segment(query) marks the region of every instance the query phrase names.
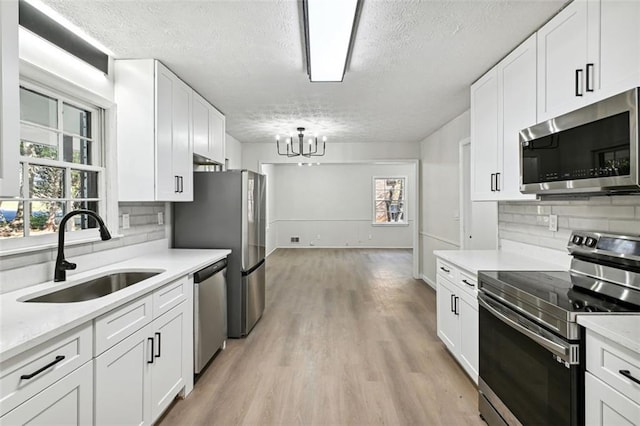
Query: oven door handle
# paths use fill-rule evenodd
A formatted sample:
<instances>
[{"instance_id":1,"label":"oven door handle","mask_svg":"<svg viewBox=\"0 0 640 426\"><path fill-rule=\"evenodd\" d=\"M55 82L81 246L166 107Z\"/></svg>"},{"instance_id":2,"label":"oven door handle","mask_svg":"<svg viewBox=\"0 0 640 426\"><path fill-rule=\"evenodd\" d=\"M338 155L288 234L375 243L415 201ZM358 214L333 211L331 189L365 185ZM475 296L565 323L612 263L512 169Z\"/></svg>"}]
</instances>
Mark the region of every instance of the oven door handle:
<instances>
[{"instance_id":1,"label":"oven door handle","mask_svg":"<svg viewBox=\"0 0 640 426\"><path fill-rule=\"evenodd\" d=\"M504 323L523 334L553 353L557 355L565 361L569 361L570 347L569 345L563 345L550 340L527 328L510 318L497 308L492 306L495 302L489 300L481 294L478 294L478 300L479 304Z\"/></svg>"}]
</instances>

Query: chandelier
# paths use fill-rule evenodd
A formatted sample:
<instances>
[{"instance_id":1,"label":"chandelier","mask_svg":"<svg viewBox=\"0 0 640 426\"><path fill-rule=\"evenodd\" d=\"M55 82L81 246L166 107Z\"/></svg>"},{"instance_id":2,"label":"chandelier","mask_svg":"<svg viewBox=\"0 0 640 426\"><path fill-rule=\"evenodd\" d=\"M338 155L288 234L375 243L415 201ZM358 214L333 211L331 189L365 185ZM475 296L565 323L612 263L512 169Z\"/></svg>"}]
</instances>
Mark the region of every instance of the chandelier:
<instances>
[{"instance_id":1,"label":"chandelier","mask_svg":"<svg viewBox=\"0 0 640 426\"><path fill-rule=\"evenodd\" d=\"M279 155L290 157L302 156L306 157L319 156L325 156L326 136L322 137L322 149L320 153L318 150L318 136L314 134L314 137L309 137L307 145L304 142L304 134L305 128L301 127L297 127L298 135L298 143L294 142L292 135L285 140L286 151L281 151L281 143L279 134L276 136L277 150Z\"/></svg>"}]
</instances>

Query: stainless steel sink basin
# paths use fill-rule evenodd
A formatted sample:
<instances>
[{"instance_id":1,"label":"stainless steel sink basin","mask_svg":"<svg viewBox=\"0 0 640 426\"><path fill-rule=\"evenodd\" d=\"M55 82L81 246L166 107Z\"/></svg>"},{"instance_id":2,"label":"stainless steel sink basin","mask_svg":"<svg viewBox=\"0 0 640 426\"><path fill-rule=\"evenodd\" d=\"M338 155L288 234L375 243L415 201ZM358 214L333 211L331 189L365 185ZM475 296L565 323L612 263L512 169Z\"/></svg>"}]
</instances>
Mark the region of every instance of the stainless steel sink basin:
<instances>
[{"instance_id":1,"label":"stainless steel sink basin","mask_svg":"<svg viewBox=\"0 0 640 426\"><path fill-rule=\"evenodd\" d=\"M66 303L86 301L102 297L152 277L159 274L161 272L117 272L87 281L53 292L25 300L23 302L54 303Z\"/></svg>"}]
</instances>

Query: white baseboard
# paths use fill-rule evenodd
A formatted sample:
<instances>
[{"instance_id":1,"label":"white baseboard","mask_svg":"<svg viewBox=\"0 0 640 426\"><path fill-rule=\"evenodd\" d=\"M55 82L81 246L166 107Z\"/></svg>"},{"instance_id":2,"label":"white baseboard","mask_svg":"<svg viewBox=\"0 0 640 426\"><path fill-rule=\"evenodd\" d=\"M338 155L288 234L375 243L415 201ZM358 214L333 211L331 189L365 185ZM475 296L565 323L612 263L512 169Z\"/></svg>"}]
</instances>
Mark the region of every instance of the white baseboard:
<instances>
[{"instance_id":1,"label":"white baseboard","mask_svg":"<svg viewBox=\"0 0 640 426\"><path fill-rule=\"evenodd\" d=\"M436 290L436 284L423 274L421 277L422 280L431 287L435 290Z\"/></svg>"},{"instance_id":2,"label":"white baseboard","mask_svg":"<svg viewBox=\"0 0 640 426\"><path fill-rule=\"evenodd\" d=\"M357 245L349 246L316 246L318 245L310 246L304 246L279 246L275 248L288 249L410 249L414 248L410 246L355 246Z\"/></svg>"}]
</instances>

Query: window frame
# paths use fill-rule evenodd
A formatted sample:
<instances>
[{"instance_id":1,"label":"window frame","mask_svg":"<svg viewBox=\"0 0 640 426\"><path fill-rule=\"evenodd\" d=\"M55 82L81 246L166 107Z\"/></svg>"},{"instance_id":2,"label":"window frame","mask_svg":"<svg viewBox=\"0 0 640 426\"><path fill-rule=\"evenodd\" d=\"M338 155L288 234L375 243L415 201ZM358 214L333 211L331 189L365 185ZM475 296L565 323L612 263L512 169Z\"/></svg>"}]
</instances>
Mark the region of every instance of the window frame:
<instances>
[{"instance_id":1,"label":"window frame","mask_svg":"<svg viewBox=\"0 0 640 426\"><path fill-rule=\"evenodd\" d=\"M409 211L408 188L409 180L407 176L372 176L372 198L371 202L372 208L372 226L394 227L395 226L409 226L409 217L408 213ZM402 210L403 214L403 222L376 222L376 181L382 179L386 180L393 179L401 179L404 181L403 208Z\"/></svg>"},{"instance_id":2,"label":"window frame","mask_svg":"<svg viewBox=\"0 0 640 426\"><path fill-rule=\"evenodd\" d=\"M23 126L55 132L59 149L63 134L88 140L93 144L92 163L96 158L100 165L87 165L60 160L63 154L59 151L57 160L25 156L21 155L19 145L22 138L18 138L18 154L16 168L21 168L25 180L27 180L29 165L52 166L62 168L65 174L65 181L70 183L71 170L98 172L98 191L97 198L72 198L71 193L71 185L65 185L65 192L62 198L54 200L68 205L75 201L80 202L95 201L100 215L115 237L118 224L117 219L117 198L109 194L108 187L116 174L109 167L113 141L108 138L109 117L114 113L112 103L103 99L103 102L96 102L95 96L82 96L87 93L82 88L65 84L55 84L59 81L57 77L49 76L53 84L48 85L21 75L19 81L20 87L56 99L58 107L58 117L57 130L27 121L20 120L20 130ZM0 257L10 255L42 250L57 247L58 232L3 239L0 240ZM91 138L64 131L64 123L60 120L64 104L91 112L91 123L92 133ZM98 228L92 228L65 233L66 245L72 245L100 240ZM29 189L23 187L16 201L27 203L34 201L50 201L54 199L34 199L29 192L25 198L25 192ZM31 218L25 215L24 227L29 228Z\"/></svg>"}]
</instances>

